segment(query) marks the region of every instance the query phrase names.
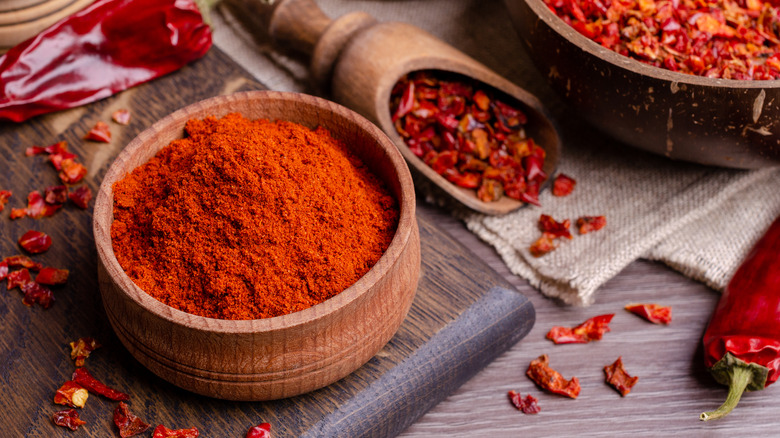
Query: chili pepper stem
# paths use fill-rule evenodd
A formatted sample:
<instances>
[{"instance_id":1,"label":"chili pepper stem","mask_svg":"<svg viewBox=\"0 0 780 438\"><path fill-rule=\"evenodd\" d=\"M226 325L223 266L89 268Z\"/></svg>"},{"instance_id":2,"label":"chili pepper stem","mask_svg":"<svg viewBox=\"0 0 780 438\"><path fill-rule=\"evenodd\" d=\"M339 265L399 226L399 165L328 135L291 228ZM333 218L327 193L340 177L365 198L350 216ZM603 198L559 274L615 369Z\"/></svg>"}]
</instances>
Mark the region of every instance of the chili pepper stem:
<instances>
[{"instance_id":1,"label":"chili pepper stem","mask_svg":"<svg viewBox=\"0 0 780 438\"><path fill-rule=\"evenodd\" d=\"M747 387L751 382L753 378L753 372L747 368L741 367L734 367L730 376L729 389L727 397L725 401L720 407L713 411L705 412L700 415L700 420L705 421L718 419L723 417L730 413L737 405L742 395Z\"/></svg>"}]
</instances>

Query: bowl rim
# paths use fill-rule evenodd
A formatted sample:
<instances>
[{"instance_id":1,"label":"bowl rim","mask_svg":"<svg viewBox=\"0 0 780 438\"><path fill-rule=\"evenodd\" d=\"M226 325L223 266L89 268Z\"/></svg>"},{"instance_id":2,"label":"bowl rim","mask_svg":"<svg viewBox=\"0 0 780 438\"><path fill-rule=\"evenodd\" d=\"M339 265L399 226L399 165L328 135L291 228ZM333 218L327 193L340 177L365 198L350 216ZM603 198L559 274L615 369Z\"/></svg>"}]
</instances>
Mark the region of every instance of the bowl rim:
<instances>
[{"instance_id":1,"label":"bowl rim","mask_svg":"<svg viewBox=\"0 0 780 438\"><path fill-rule=\"evenodd\" d=\"M121 283L112 278L116 290L120 291L123 297L132 301L153 315L171 323L202 331L229 334L246 334L284 330L310 323L339 311L359 299L386 276L402 255L416 227L414 187L409 169L399 150L382 130L359 114L332 101L302 93L264 90L260 91L246 91L212 97L181 108L161 118L131 140L114 160L103 178L95 201L93 223L93 231L100 263L118 273ZM383 152L398 178L399 191L397 199L399 210L399 218L395 233L389 246L370 270L349 287L331 298L308 308L295 312L274 317L249 320L217 319L191 314L162 303L138 287L120 266L113 250L110 232L113 215L113 183L122 178L129 172L124 170L124 165L155 133L187 120L214 104L244 100L261 102L278 101L317 113L334 113L358 131L363 131ZM132 289L132 294L119 285L126 284ZM112 275L110 270L106 269L108 276ZM101 215L98 210L106 210Z\"/></svg>"},{"instance_id":2,"label":"bowl rim","mask_svg":"<svg viewBox=\"0 0 780 438\"><path fill-rule=\"evenodd\" d=\"M780 79L766 80L749 80L714 78L677 72L646 64L632 58L617 53L602 46L581 34L567 24L550 9L543 0L505 0L505 2L524 1L536 16L563 38L586 52L611 64L618 68L625 69L642 76L646 76L661 81L667 81L672 83L672 88L681 84L703 87L744 89L748 90L780 87Z\"/></svg>"}]
</instances>

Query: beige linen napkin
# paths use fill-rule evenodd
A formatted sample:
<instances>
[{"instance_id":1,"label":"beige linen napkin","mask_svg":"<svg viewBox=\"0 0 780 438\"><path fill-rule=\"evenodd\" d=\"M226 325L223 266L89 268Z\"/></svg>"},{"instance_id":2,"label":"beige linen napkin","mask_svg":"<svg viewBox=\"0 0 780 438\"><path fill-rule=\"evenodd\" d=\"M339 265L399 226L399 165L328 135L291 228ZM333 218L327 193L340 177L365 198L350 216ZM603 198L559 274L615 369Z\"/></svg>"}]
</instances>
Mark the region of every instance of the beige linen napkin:
<instances>
[{"instance_id":1,"label":"beige linen napkin","mask_svg":"<svg viewBox=\"0 0 780 438\"><path fill-rule=\"evenodd\" d=\"M530 62L510 22L503 3L497 0L398 0L394 1L322 0L317 4L333 18L355 11L366 11L382 21L401 21L413 24L435 35L538 96L552 112L562 129L564 149L558 170L577 179L577 186L570 196L556 199L546 190L540 197L542 207L531 206L501 217L492 217L461 210L455 211L471 231L495 247L512 272L525 278L547 295L575 305L589 305L599 287L639 257L662 261L677 270L716 289L722 289L746 253L780 211L780 168L749 171L723 169L673 161L622 145L586 125L562 105ZM251 14L239 14L240 20L225 7L215 18L215 43L256 76L259 81L274 90L310 92L305 63L273 48L259 29L247 32L247 24L252 22ZM556 251L539 258L530 256L528 247L540 234L536 224L541 212L559 220L587 215L606 215L608 224L603 230L562 242Z\"/></svg>"}]
</instances>

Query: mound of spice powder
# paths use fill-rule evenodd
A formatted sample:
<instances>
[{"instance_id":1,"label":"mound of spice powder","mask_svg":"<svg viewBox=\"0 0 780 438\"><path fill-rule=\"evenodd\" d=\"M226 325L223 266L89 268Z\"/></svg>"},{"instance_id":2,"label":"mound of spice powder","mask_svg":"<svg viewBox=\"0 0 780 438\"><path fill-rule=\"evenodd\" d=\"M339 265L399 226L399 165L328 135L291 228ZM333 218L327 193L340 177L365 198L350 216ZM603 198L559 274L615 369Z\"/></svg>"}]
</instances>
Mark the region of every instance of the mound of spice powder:
<instances>
[{"instance_id":1,"label":"mound of spice powder","mask_svg":"<svg viewBox=\"0 0 780 438\"><path fill-rule=\"evenodd\" d=\"M398 204L382 181L371 173L362 161L322 127L312 130L291 122L247 119L237 113L220 118L187 121L185 138L173 142L114 185L114 219L111 231L113 249L121 266L141 289L168 305L192 314L221 319L252 319L272 317L299 311L331 298L357 281L375 264L388 247L398 224Z\"/></svg>"}]
</instances>

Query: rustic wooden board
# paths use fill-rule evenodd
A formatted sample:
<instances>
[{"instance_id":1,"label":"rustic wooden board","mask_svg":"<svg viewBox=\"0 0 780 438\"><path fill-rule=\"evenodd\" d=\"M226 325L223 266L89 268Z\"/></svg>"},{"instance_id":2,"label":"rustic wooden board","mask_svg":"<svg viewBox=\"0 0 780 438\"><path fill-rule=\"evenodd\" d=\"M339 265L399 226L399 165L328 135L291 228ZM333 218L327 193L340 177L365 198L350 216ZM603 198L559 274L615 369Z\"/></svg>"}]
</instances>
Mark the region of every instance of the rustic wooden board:
<instances>
[{"instance_id":1,"label":"rustic wooden board","mask_svg":"<svg viewBox=\"0 0 780 438\"><path fill-rule=\"evenodd\" d=\"M52 403L53 392L69 378L74 368L67 343L83 336L95 336L105 345L86 361L93 374L109 385L131 393L131 409L149 422L176 428L197 426L203 436L243 436L248 428L260 422L270 422L275 436L391 436L398 433L530 331L534 321L534 307L506 281L423 216L419 217L423 262L419 289L410 313L393 340L362 368L343 380L311 394L273 402L257 403L229 402L198 396L173 386L146 370L124 349L112 331L104 314L97 285L96 256L91 229L91 213L68 205L51 218L8 220L8 209L25 205L27 192L59 183L54 169L41 157L24 157L24 149L32 144L45 145L65 139L90 171L85 181L95 191L113 158L129 140L161 116L199 99L235 91L262 88L215 47L205 58L169 76L89 106L38 118L21 125L0 124L0 150L5 160L0 164L0 189L11 189L15 194L0 218L0 257L19 253L15 240L30 228L50 233L55 243L50 250L34 259L48 265L72 270L68 284L55 290L56 301L49 310L23 306L19 291L3 292L0 307L0 379L4 393L0 400L3 436L47 437L60 436L115 437L111 414L117 403L92 395L80 415L89 423L76 433L52 426L50 415L63 407ZM86 142L80 138L97 120L109 120L112 111L124 107L132 109L133 122L124 128L112 123L113 141L109 144Z\"/></svg>"}]
</instances>

